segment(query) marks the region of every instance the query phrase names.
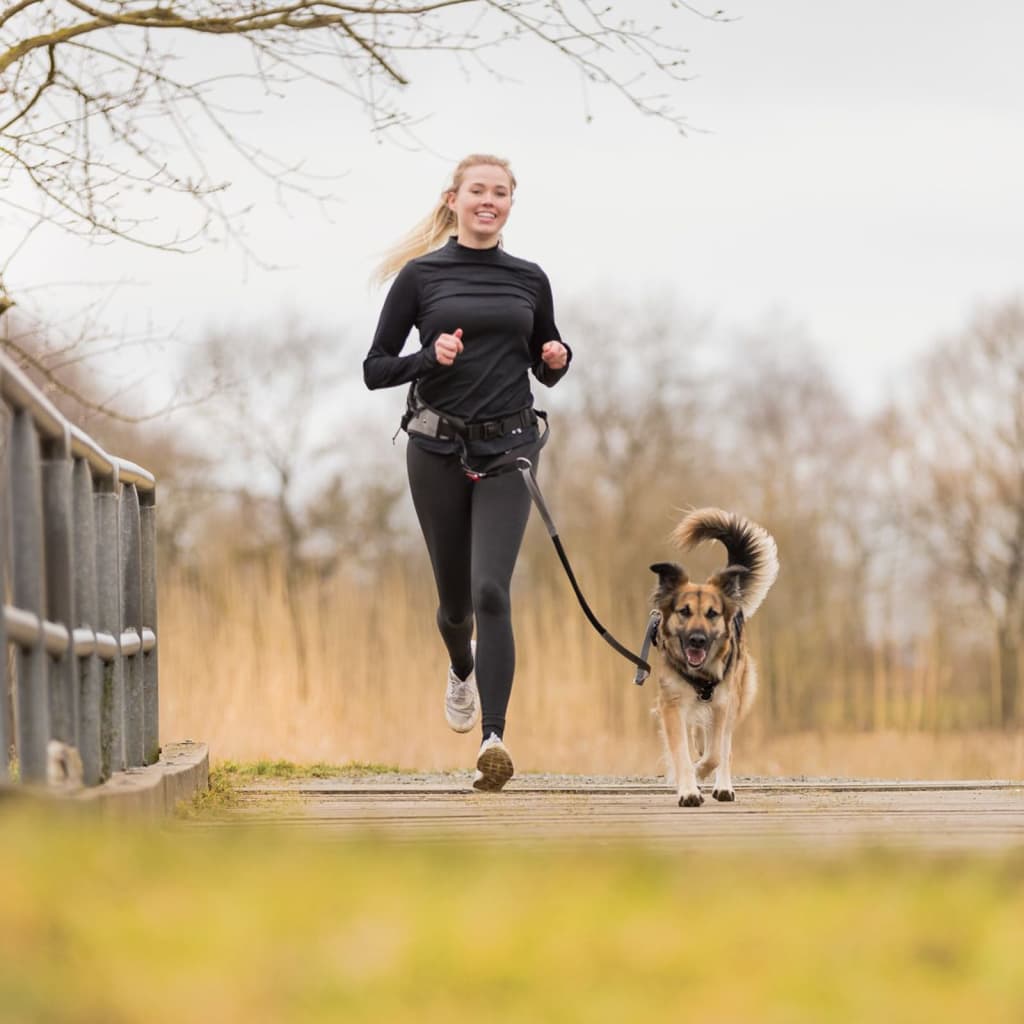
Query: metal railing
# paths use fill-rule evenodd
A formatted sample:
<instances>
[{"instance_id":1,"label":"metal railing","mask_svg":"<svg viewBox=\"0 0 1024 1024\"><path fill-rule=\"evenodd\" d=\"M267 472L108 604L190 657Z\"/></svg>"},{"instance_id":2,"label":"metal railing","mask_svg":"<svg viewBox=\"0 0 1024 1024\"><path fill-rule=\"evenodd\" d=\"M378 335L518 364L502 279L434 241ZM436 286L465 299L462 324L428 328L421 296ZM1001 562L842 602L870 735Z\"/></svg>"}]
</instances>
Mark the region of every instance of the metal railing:
<instances>
[{"instance_id":1,"label":"metal railing","mask_svg":"<svg viewBox=\"0 0 1024 1024\"><path fill-rule=\"evenodd\" d=\"M109 455L80 429L68 422L10 359L0 354L0 580L4 594L0 622L0 783L10 781L13 762L22 782L45 783L50 759L72 747L80 754L84 783L95 786L120 769L155 763L159 755L156 580L155 481L151 473L132 463Z\"/></svg>"}]
</instances>

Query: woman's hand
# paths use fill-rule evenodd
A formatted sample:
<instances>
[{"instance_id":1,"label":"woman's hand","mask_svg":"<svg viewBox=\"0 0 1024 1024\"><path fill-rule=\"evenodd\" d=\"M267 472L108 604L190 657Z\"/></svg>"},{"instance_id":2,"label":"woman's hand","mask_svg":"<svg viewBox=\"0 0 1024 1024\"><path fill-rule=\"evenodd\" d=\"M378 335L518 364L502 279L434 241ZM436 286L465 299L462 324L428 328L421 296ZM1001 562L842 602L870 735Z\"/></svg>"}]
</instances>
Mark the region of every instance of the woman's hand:
<instances>
[{"instance_id":1,"label":"woman's hand","mask_svg":"<svg viewBox=\"0 0 1024 1024\"><path fill-rule=\"evenodd\" d=\"M566 366L568 359L568 350L561 342L552 340L544 344L541 350L541 357L543 362L550 368L554 370L559 370Z\"/></svg>"},{"instance_id":2,"label":"woman's hand","mask_svg":"<svg viewBox=\"0 0 1024 1024\"><path fill-rule=\"evenodd\" d=\"M436 359L440 365L451 366L459 354L463 351L462 334L462 329L458 328L452 334L442 333L435 342L434 346Z\"/></svg>"}]
</instances>

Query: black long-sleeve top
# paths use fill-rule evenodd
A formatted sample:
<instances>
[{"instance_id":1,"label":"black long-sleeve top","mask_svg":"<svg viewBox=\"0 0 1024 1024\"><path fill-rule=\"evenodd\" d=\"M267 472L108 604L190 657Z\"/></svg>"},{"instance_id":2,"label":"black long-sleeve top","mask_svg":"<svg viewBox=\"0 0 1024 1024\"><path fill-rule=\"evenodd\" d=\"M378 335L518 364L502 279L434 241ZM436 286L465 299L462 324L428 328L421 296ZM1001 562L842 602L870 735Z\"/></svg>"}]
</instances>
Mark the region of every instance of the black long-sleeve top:
<instances>
[{"instance_id":1,"label":"black long-sleeve top","mask_svg":"<svg viewBox=\"0 0 1024 1024\"><path fill-rule=\"evenodd\" d=\"M453 236L444 247L407 263L395 279L383 305L373 342L363 364L365 384L372 389L419 382L419 393L428 405L472 423L497 419L533 405L528 370L547 387L556 383L568 369L552 370L541 360L541 347L549 340L562 340L555 324L550 283L539 265L511 256L499 247L478 249L462 246ZM433 346L440 334L453 332L461 327L463 349L450 367L438 364ZM406 356L400 355L412 326L418 327L421 350ZM416 439L434 451L451 450L452 443ZM483 449L501 450L493 441L476 443Z\"/></svg>"}]
</instances>

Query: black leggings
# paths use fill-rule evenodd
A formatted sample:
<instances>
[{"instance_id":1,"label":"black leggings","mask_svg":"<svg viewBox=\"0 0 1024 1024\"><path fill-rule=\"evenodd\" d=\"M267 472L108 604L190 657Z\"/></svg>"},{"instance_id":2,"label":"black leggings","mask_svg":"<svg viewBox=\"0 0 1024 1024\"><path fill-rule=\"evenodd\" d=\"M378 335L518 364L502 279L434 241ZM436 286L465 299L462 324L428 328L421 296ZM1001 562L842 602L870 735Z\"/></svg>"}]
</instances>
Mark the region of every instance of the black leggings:
<instances>
[{"instance_id":1,"label":"black leggings","mask_svg":"<svg viewBox=\"0 0 1024 1024\"><path fill-rule=\"evenodd\" d=\"M457 456L426 452L411 441L407 444L407 467L413 501L430 556L438 594L437 624L455 670L463 679L474 666L470 645L475 615L477 636L476 677L481 699L483 737L495 732L502 737L515 667L515 650L511 622L510 582L530 512L531 498L518 470L474 482L465 476Z\"/></svg>"}]
</instances>

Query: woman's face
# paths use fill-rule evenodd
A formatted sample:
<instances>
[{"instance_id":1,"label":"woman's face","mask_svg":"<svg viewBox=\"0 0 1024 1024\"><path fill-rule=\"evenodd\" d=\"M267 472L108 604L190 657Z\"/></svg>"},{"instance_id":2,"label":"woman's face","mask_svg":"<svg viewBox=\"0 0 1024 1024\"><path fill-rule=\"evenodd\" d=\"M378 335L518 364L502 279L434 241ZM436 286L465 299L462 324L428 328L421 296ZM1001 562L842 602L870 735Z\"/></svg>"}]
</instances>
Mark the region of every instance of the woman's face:
<instances>
[{"instance_id":1,"label":"woman's face","mask_svg":"<svg viewBox=\"0 0 1024 1024\"><path fill-rule=\"evenodd\" d=\"M511 180L507 172L500 166L480 164L467 167L457 192L448 194L448 207L457 215L458 241L462 244L476 248L488 248L496 245L502 229L509 216L512 202Z\"/></svg>"}]
</instances>

